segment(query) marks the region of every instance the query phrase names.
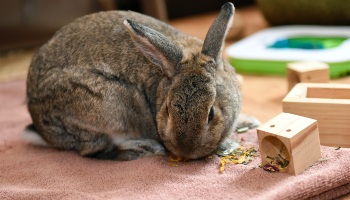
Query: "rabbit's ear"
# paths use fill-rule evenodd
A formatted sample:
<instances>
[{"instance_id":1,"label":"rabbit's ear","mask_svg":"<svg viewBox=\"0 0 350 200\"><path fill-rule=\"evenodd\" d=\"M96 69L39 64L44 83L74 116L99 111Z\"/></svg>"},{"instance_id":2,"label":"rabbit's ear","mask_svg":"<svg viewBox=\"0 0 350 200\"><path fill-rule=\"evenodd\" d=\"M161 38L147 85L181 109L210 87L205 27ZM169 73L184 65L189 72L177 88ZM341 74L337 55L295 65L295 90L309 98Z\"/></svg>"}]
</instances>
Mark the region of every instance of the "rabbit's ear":
<instances>
[{"instance_id":1,"label":"rabbit's ear","mask_svg":"<svg viewBox=\"0 0 350 200\"><path fill-rule=\"evenodd\" d=\"M221 62L220 61L219 59L221 56L224 44L224 41L228 31L232 24L234 12L235 9L232 3L228 2L227 1L222 7L220 12L218 16L210 27L203 44L202 53L211 57L217 62ZM218 63L219 65L220 67L220 63Z\"/></svg>"},{"instance_id":2,"label":"rabbit's ear","mask_svg":"<svg viewBox=\"0 0 350 200\"><path fill-rule=\"evenodd\" d=\"M176 69L176 65L182 60L183 54L180 48L162 34L155 30L127 19L124 22L124 23L135 44L148 59L155 64L159 66L162 70L168 77L172 77L174 74Z\"/></svg>"}]
</instances>

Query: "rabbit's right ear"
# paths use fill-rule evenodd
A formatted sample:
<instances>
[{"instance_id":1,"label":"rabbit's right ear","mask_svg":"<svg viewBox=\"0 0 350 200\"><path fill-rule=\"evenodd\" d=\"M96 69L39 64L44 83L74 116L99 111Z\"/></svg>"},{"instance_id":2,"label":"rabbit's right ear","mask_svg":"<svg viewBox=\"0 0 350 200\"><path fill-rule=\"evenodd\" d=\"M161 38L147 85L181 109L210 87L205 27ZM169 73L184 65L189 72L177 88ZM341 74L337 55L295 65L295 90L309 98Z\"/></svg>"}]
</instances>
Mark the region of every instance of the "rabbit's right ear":
<instances>
[{"instance_id":1,"label":"rabbit's right ear","mask_svg":"<svg viewBox=\"0 0 350 200\"><path fill-rule=\"evenodd\" d=\"M124 23L135 44L139 48L146 58L147 58L153 63L159 66L162 70L168 77L172 77L175 73L177 64L182 60L183 54L180 48L162 34L155 30L142 25L127 19L124 22Z\"/></svg>"},{"instance_id":2,"label":"rabbit's right ear","mask_svg":"<svg viewBox=\"0 0 350 200\"><path fill-rule=\"evenodd\" d=\"M219 14L209 29L207 34L205 38L202 50L202 53L213 58L218 64L219 67L223 65L220 64L221 60L220 59L224 45L224 41L228 31L232 25L233 17L235 9L233 4L229 2L228 2L223 5Z\"/></svg>"}]
</instances>

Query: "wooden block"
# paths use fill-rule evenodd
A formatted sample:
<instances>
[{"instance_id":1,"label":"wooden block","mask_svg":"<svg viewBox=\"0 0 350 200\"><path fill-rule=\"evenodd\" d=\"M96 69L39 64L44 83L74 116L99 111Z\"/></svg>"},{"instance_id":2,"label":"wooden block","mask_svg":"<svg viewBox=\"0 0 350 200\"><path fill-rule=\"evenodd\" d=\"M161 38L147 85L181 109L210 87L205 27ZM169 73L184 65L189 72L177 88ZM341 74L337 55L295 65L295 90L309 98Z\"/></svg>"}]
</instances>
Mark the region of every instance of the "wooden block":
<instances>
[{"instance_id":1,"label":"wooden block","mask_svg":"<svg viewBox=\"0 0 350 200\"><path fill-rule=\"evenodd\" d=\"M317 120L320 134L320 140L322 145L341 147L350 147L350 84L333 84L311 83L299 83L292 89L282 101L283 107L283 112L291 113L315 119Z\"/></svg>"},{"instance_id":2,"label":"wooden block","mask_svg":"<svg viewBox=\"0 0 350 200\"><path fill-rule=\"evenodd\" d=\"M321 158L319 134L316 120L288 113L281 113L261 126L257 129L262 165L264 166L270 162L269 157L274 157L279 155L290 162L284 169L287 173L294 175L299 174L316 162Z\"/></svg>"},{"instance_id":3,"label":"wooden block","mask_svg":"<svg viewBox=\"0 0 350 200\"><path fill-rule=\"evenodd\" d=\"M329 81L329 68L328 64L320 62L293 62L287 64L288 90L292 89L297 83L328 83Z\"/></svg>"}]
</instances>

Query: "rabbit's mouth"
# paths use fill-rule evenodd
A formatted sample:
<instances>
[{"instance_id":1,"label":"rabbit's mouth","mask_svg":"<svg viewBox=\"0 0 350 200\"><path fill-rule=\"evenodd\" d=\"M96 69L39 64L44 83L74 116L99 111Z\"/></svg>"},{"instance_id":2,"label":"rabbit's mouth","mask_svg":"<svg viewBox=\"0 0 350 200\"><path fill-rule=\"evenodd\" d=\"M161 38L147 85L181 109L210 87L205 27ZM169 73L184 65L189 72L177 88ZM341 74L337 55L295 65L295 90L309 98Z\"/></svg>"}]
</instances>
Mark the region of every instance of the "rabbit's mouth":
<instances>
[{"instance_id":1,"label":"rabbit's mouth","mask_svg":"<svg viewBox=\"0 0 350 200\"><path fill-rule=\"evenodd\" d=\"M175 155L171 153L170 152L169 159L171 162L186 162L190 160L190 159L183 158Z\"/></svg>"},{"instance_id":2,"label":"rabbit's mouth","mask_svg":"<svg viewBox=\"0 0 350 200\"><path fill-rule=\"evenodd\" d=\"M177 156L177 155L170 153L169 157L169 161L172 162L187 162L192 160L196 160L201 158L203 157L191 159L191 158Z\"/></svg>"}]
</instances>

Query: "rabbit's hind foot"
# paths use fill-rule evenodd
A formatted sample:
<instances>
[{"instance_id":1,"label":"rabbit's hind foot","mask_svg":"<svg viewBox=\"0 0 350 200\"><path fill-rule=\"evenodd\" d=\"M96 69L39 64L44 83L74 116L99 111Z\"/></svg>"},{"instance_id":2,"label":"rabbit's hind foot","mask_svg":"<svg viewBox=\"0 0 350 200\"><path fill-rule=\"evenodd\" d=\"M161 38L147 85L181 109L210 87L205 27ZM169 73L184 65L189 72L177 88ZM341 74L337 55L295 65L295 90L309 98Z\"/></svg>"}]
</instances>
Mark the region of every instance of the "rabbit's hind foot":
<instances>
[{"instance_id":1,"label":"rabbit's hind foot","mask_svg":"<svg viewBox=\"0 0 350 200\"><path fill-rule=\"evenodd\" d=\"M134 160L143 157L158 155L165 155L165 148L160 143L155 140L149 139L142 139L138 140L128 140L118 144L114 145L113 148L106 150L100 151L91 155L88 156L100 159L117 160L124 160L122 161Z\"/></svg>"}]
</instances>

